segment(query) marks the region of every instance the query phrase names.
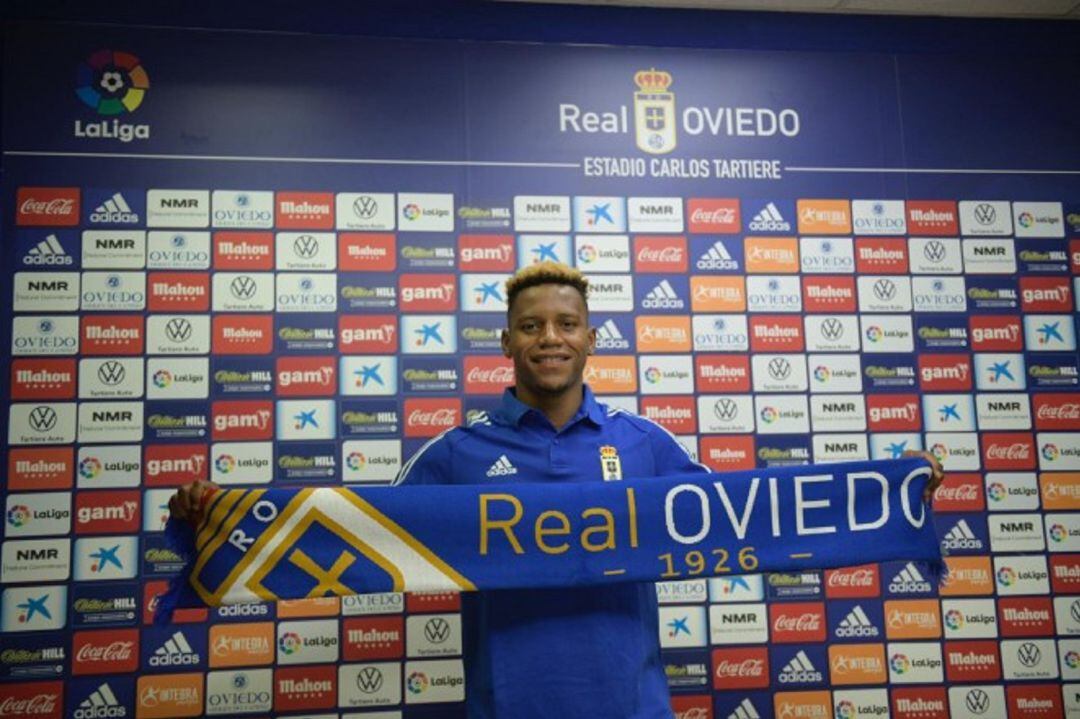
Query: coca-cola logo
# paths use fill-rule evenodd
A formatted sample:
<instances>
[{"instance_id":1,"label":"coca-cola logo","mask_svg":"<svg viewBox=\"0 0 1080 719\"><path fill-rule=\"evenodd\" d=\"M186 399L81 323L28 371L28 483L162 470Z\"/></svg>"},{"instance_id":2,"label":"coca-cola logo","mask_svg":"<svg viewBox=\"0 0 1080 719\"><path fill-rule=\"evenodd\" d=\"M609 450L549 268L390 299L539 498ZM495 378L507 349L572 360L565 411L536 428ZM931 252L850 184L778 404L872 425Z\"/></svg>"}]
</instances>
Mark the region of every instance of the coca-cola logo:
<instances>
[{"instance_id":1,"label":"coca-cola logo","mask_svg":"<svg viewBox=\"0 0 1080 719\"><path fill-rule=\"evenodd\" d=\"M820 614L807 612L798 616L790 615L779 615L774 623L774 631L793 632L803 632L818 631L821 626L821 618Z\"/></svg>"},{"instance_id":2,"label":"coca-cola logo","mask_svg":"<svg viewBox=\"0 0 1080 719\"><path fill-rule=\"evenodd\" d=\"M969 483L952 486L946 485L939 487L935 494L935 499L942 501L958 502L977 501L979 497L979 493L975 485Z\"/></svg>"},{"instance_id":3,"label":"coca-cola logo","mask_svg":"<svg viewBox=\"0 0 1080 719\"><path fill-rule=\"evenodd\" d=\"M719 208L708 210L701 208L696 208L691 215L691 222L695 223L718 224L732 224L735 222L736 214L734 210L730 208Z\"/></svg>"},{"instance_id":4,"label":"coca-cola logo","mask_svg":"<svg viewBox=\"0 0 1080 719\"><path fill-rule=\"evenodd\" d=\"M672 246L667 246L662 248L650 247L643 247L638 254L638 261L643 262L654 262L675 263L682 262L683 258L683 248Z\"/></svg>"},{"instance_id":5,"label":"coca-cola logo","mask_svg":"<svg viewBox=\"0 0 1080 719\"><path fill-rule=\"evenodd\" d=\"M106 645L98 646L91 644L82 645L74 659L78 662L120 662L130 660L133 654L134 646L134 641L114 641Z\"/></svg>"},{"instance_id":6,"label":"coca-cola logo","mask_svg":"<svg viewBox=\"0 0 1080 719\"><path fill-rule=\"evenodd\" d=\"M57 708L58 694L51 694L42 693L26 698L6 697L0 702L0 716L23 717L37 715L46 715L54 713Z\"/></svg>"},{"instance_id":7,"label":"coca-cola logo","mask_svg":"<svg viewBox=\"0 0 1080 719\"><path fill-rule=\"evenodd\" d=\"M762 677L765 671L764 660L760 659L745 659L741 661L733 661L724 659L717 662L715 670L716 676L720 678L735 678Z\"/></svg>"},{"instance_id":8,"label":"coca-cola logo","mask_svg":"<svg viewBox=\"0 0 1080 719\"><path fill-rule=\"evenodd\" d=\"M868 569L859 569L847 572L835 572L830 574L828 579L827 586L832 588L847 587L872 587L875 579L875 571Z\"/></svg>"},{"instance_id":9,"label":"coca-cola logo","mask_svg":"<svg viewBox=\"0 0 1080 719\"><path fill-rule=\"evenodd\" d=\"M499 367L488 368L474 367L470 369L467 375L467 381L471 383L494 384L512 383L514 380L514 372L512 366L497 366Z\"/></svg>"},{"instance_id":10,"label":"coca-cola logo","mask_svg":"<svg viewBox=\"0 0 1080 719\"><path fill-rule=\"evenodd\" d=\"M700 707L692 707L682 711L677 711L674 713L675 719L709 719L709 713L708 709Z\"/></svg>"},{"instance_id":11,"label":"coca-cola logo","mask_svg":"<svg viewBox=\"0 0 1080 719\"><path fill-rule=\"evenodd\" d=\"M30 197L25 200L20 207L20 214L25 214L60 216L69 216L74 213L75 205L74 200L70 198L59 198L48 200L40 200Z\"/></svg>"},{"instance_id":12,"label":"coca-cola logo","mask_svg":"<svg viewBox=\"0 0 1080 719\"><path fill-rule=\"evenodd\" d=\"M1080 403L1073 402L1055 406L1053 405L1040 405L1037 411L1037 418L1043 420L1080 420Z\"/></svg>"},{"instance_id":13,"label":"coca-cola logo","mask_svg":"<svg viewBox=\"0 0 1080 719\"><path fill-rule=\"evenodd\" d=\"M1018 442L1006 445L991 444L987 450L987 459L1010 460L1025 460L1030 458L1031 445Z\"/></svg>"},{"instance_id":14,"label":"coca-cola logo","mask_svg":"<svg viewBox=\"0 0 1080 719\"><path fill-rule=\"evenodd\" d=\"M422 426L453 427L456 423L456 413L453 409L447 408L430 411L415 409L408 416L407 422L411 426Z\"/></svg>"}]
</instances>

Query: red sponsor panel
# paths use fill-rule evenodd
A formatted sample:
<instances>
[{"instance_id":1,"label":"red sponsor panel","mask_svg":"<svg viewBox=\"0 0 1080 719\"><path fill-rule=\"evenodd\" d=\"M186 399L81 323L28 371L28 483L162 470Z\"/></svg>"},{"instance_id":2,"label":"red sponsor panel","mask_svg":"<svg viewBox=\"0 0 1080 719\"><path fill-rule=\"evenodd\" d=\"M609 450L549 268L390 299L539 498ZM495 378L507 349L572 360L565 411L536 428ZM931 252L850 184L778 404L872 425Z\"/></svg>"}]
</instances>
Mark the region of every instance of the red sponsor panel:
<instances>
[{"instance_id":1,"label":"red sponsor panel","mask_svg":"<svg viewBox=\"0 0 1080 719\"><path fill-rule=\"evenodd\" d=\"M1069 247L1069 251L1070 267L1073 274L1080 274L1080 240L1070 240Z\"/></svg>"},{"instance_id":2,"label":"red sponsor panel","mask_svg":"<svg viewBox=\"0 0 1080 719\"><path fill-rule=\"evenodd\" d=\"M754 469L756 464L754 436L750 435L729 435L725 436L704 436L700 438L699 457L700 461L711 469L718 472L748 469Z\"/></svg>"},{"instance_id":3,"label":"red sponsor panel","mask_svg":"<svg viewBox=\"0 0 1080 719\"><path fill-rule=\"evenodd\" d=\"M881 586L880 567L876 563L825 571L825 587L826 597L830 599L866 598L877 597L881 595Z\"/></svg>"},{"instance_id":4,"label":"red sponsor panel","mask_svg":"<svg viewBox=\"0 0 1080 719\"><path fill-rule=\"evenodd\" d=\"M261 270L273 270L275 262L273 233L267 232L227 232L216 232L213 237L213 269L218 270L234 270L238 271Z\"/></svg>"},{"instance_id":5,"label":"red sponsor panel","mask_svg":"<svg viewBox=\"0 0 1080 719\"><path fill-rule=\"evenodd\" d=\"M1006 697L1008 708L1008 715L1010 719L1062 719L1065 715L1062 700L1062 692L1063 688L1061 684L1012 684L1006 687Z\"/></svg>"},{"instance_id":6,"label":"red sponsor panel","mask_svg":"<svg viewBox=\"0 0 1080 719\"><path fill-rule=\"evenodd\" d=\"M968 391L972 389L972 372L970 355L964 354L928 354L924 353L918 355L920 390L925 391Z\"/></svg>"},{"instance_id":7,"label":"red sponsor panel","mask_svg":"<svg viewBox=\"0 0 1080 719\"><path fill-rule=\"evenodd\" d=\"M892 706L892 719L949 719L949 709L945 686L922 686L920 687L894 687L891 692Z\"/></svg>"},{"instance_id":8,"label":"red sponsor panel","mask_svg":"<svg viewBox=\"0 0 1080 719\"><path fill-rule=\"evenodd\" d=\"M464 381L465 394L501 395L504 389L514 384L514 371L512 361L507 358L499 356L466 356L463 361Z\"/></svg>"},{"instance_id":9,"label":"red sponsor panel","mask_svg":"<svg viewBox=\"0 0 1080 719\"><path fill-rule=\"evenodd\" d=\"M1080 430L1080 395L1061 393L1037 393L1032 396L1034 411L1034 422L1036 430Z\"/></svg>"},{"instance_id":10,"label":"red sponsor panel","mask_svg":"<svg viewBox=\"0 0 1080 719\"><path fill-rule=\"evenodd\" d=\"M688 254L686 238L682 236L639 236L634 238L634 268L636 272L651 273L681 273L685 274L688 270Z\"/></svg>"},{"instance_id":11,"label":"red sponsor panel","mask_svg":"<svg viewBox=\"0 0 1080 719\"><path fill-rule=\"evenodd\" d=\"M399 287L400 309L405 312L454 312L457 308L457 279L455 275L445 274L402 274L399 279Z\"/></svg>"},{"instance_id":12,"label":"red sponsor panel","mask_svg":"<svg viewBox=\"0 0 1080 719\"><path fill-rule=\"evenodd\" d=\"M969 319L972 347L973 351L994 352L1010 352L1023 350L1023 334L1021 328L1021 319L1017 316L987 315L971 315Z\"/></svg>"},{"instance_id":13,"label":"red sponsor panel","mask_svg":"<svg viewBox=\"0 0 1080 719\"><path fill-rule=\"evenodd\" d=\"M642 398L640 414L662 426L672 433L677 434L694 434L697 430L695 398L688 396L654 396Z\"/></svg>"},{"instance_id":14,"label":"red sponsor panel","mask_svg":"<svg viewBox=\"0 0 1080 719\"><path fill-rule=\"evenodd\" d=\"M1052 589L1055 594L1080 594L1080 554L1052 554L1049 558L1050 579Z\"/></svg>"},{"instance_id":15,"label":"red sponsor panel","mask_svg":"<svg viewBox=\"0 0 1080 719\"><path fill-rule=\"evenodd\" d=\"M341 315L338 322L340 352L347 354L389 354L396 353L399 347L398 320L397 315Z\"/></svg>"},{"instance_id":16,"label":"red sponsor panel","mask_svg":"<svg viewBox=\"0 0 1080 719\"><path fill-rule=\"evenodd\" d=\"M857 238L854 243L855 247L856 271L861 274L908 274L909 268L907 240L902 238Z\"/></svg>"},{"instance_id":17,"label":"red sponsor panel","mask_svg":"<svg viewBox=\"0 0 1080 719\"><path fill-rule=\"evenodd\" d=\"M131 673L137 670L139 662L139 629L113 629L104 630L78 631L74 633L72 640L71 672L75 675Z\"/></svg>"},{"instance_id":18,"label":"red sponsor panel","mask_svg":"<svg viewBox=\"0 0 1080 719\"><path fill-rule=\"evenodd\" d=\"M79 224L80 212L80 190L76 187L20 187L17 192L16 205L16 224L20 226L75 226Z\"/></svg>"},{"instance_id":19,"label":"red sponsor panel","mask_svg":"<svg viewBox=\"0 0 1080 719\"><path fill-rule=\"evenodd\" d=\"M0 684L0 717L10 717L14 719L58 719L62 718L64 687L63 682L56 681L48 682L25 682Z\"/></svg>"},{"instance_id":20,"label":"red sponsor panel","mask_svg":"<svg viewBox=\"0 0 1080 719\"><path fill-rule=\"evenodd\" d=\"M405 595L407 613L431 613L460 611L461 605L461 598L458 592L410 592Z\"/></svg>"},{"instance_id":21,"label":"red sponsor panel","mask_svg":"<svg viewBox=\"0 0 1080 719\"><path fill-rule=\"evenodd\" d=\"M333 396L336 392L337 362L335 357L294 357L285 356L277 358L275 375L277 384L277 395L282 396Z\"/></svg>"},{"instance_id":22,"label":"red sponsor panel","mask_svg":"<svg viewBox=\"0 0 1080 719\"><path fill-rule=\"evenodd\" d=\"M462 417L462 404L460 398L406 398L404 405L405 422L404 437L433 437L460 424Z\"/></svg>"},{"instance_id":23,"label":"red sponsor panel","mask_svg":"<svg viewBox=\"0 0 1080 719\"><path fill-rule=\"evenodd\" d=\"M273 402L268 401L217 401L212 404L213 425L211 438L215 441L249 441L268 440L273 438Z\"/></svg>"},{"instance_id":24,"label":"red sponsor panel","mask_svg":"<svg viewBox=\"0 0 1080 719\"><path fill-rule=\"evenodd\" d=\"M270 354L273 349L274 335L272 315L250 315L216 314L212 320L212 352L216 355L243 355Z\"/></svg>"},{"instance_id":25,"label":"red sponsor panel","mask_svg":"<svg viewBox=\"0 0 1080 719\"><path fill-rule=\"evenodd\" d=\"M671 699L671 707L675 719L713 719L712 697L705 695L673 695Z\"/></svg>"},{"instance_id":26,"label":"red sponsor panel","mask_svg":"<svg viewBox=\"0 0 1080 719\"><path fill-rule=\"evenodd\" d=\"M205 273L178 273L158 272L149 274L147 280L148 290L147 309L152 312L207 312L210 306L210 275Z\"/></svg>"},{"instance_id":27,"label":"red sponsor panel","mask_svg":"<svg viewBox=\"0 0 1080 719\"><path fill-rule=\"evenodd\" d=\"M394 233L363 233L343 232L338 234L338 267L340 271L389 272L396 270L396 239Z\"/></svg>"},{"instance_id":28,"label":"red sponsor panel","mask_svg":"<svg viewBox=\"0 0 1080 719\"><path fill-rule=\"evenodd\" d=\"M1052 636L1055 632L1053 607L1051 597L1002 597L998 599L999 633L1003 637Z\"/></svg>"},{"instance_id":29,"label":"red sponsor panel","mask_svg":"<svg viewBox=\"0 0 1080 719\"><path fill-rule=\"evenodd\" d=\"M83 315L80 319L81 330L80 345L80 354L84 356L116 355L125 356L141 355L144 351L145 333L145 318L141 315Z\"/></svg>"},{"instance_id":30,"label":"red sponsor panel","mask_svg":"<svg viewBox=\"0 0 1080 719\"><path fill-rule=\"evenodd\" d=\"M11 400L27 399L71 399L75 397L77 372L76 359L36 359L17 359L13 361L11 372Z\"/></svg>"},{"instance_id":31,"label":"red sponsor panel","mask_svg":"<svg viewBox=\"0 0 1080 719\"><path fill-rule=\"evenodd\" d=\"M148 486L177 486L208 478L208 447L203 444L152 445L146 447L144 463L144 483Z\"/></svg>"},{"instance_id":32,"label":"red sponsor panel","mask_svg":"<svg viewBox=\"0 0 1080 719\"><path fill-rule=\"evenodd\" d=\"M868 427L871 432L909 432L921 430L921 418L920 401L918 395L910 394L872 394L866 396Z\"/></svg>"},{"instance_id":33,"label":"red sponsor panel","mask_svg":"<svg viewBox=\"0 0 1080 719\"><path fill-rule=\"evenodd\" d=\"M279 667L274 670L274 711L329 709L337 707L337 678L338 670L336 665L320 665L301 667Z\"/></svg>"},{"instance_id":34,"label":"red sponsor panel","mask_svg":"<svg viewBox=\"0 0 1080 719\"><path fill-rule=\"evenodd\" d=\"M957 205L956 201L946 201L908 200L906 204L907 212L907 233L912 236L957 236L959 232Z\"/></svg>"},{"instance_id":35,"label":"red sponsor panel","mask_svg":"<svg viewBox=\"0 0 1080 719\"><path fill-rule=\"evenodd\" d=\"M73 486L74 466L74 447L33 447L31 448L14 448L9 451L6 488L10 491L59 490L68 489Z\"/></svg>"},{"instance_id":36,"label":"red sponsor panel","mask_svg":"<svg viewBox=\"0 0 1080 719\"><path fill-rule=\"evenodd\" d=\"M804 334L801 316L773 315L757 315L749 317L750 343L751 352L803 352L805 347Z\"/></svg>"},{"instance_id":37,"label":"red sponsor panel","mask_svg":"<svg viewBox=\"0 0 1080 719\"><path fill-rule=\"evenodd\" d=\"M750 357L745 354L702 354L695 356L696 386L699 393L741 393L750 392L751 385L750 372Z\"/></svg>"},{"instance_id":38,"label":"red sponsor panel","mask_svg":"<svg viewBox=\"0 0 1080 719\"><path fill-rule=\"evenodd\" d=\"M344 619L342 630L343 657L344 661L364 661L378 659L396 659L404 656L404 618L400 616L381 616Z\"/></svg>"},{"instance_id":39,"label":"red sponsor panel","mask_svg":"<svg viewBox=\"0 0 1080 719\"><path fill-rule=\"evenodd\" d=\"M513 235L478 235L464 234L459 236L458 247L459 269L468 272L513 272L516 267Z\"/></svg>"},{"instance_id":40,"label":"red sponsor panel","mask_svg":"<svg viewBox=\"0 0 1080 719\"><path fill-rule=\"evenodd\" d=\"M948 641L944 643L943 651L945 662L946 681L955 682L995 681L1001 678L1001 664L997 641Z\"/></svg>"},{"instance_id":41,"label":"red sponsor panel","mask_svg":"<svg viewBox=\"0 0 1080 719\"><path fill-rule=\"evenodd\" d=\"M769 612L771 628L770 639L772 643L791 643L824 642L826 638L825 605L820 602L809 602L805 603L775 603L769 605Z\"/></svg>"},{"instance_id":42,"label":"red sponsor panel","mask_svg":"<svg viewBox=\"0 0 1080 719\"><path fill-rule=\"evenodd\" d=\"M820 276L804 276L802 280L803 298L803 311L809 313L852 313L857 312L857 302L855 278L851 276L824 277Z\"/></svg>"},{"instance_id":43,"label":"red sponsor panel","mask_svg":"<svg viewBox=\"0 0 1080 719\"><path fill-rule=\"evenodd\" d=\"M1073 295L1069 277L1022 276L1019 281L1020 289L1021 308L1023 312L1045 312L1066 313L1074 311Z\"/></svg>"},{"instance_id":44,"label":"red sponsor panel","mask_svg":"<svg viewBox=\"0 0 1080 719\"><path fill-rule=\"evenodd\" d=\"M332 230L335 226L335 215L334 211L335 199L333 193L297 192L277 192L275 199L275 226L280 229L319 229Z\"/></svg>"},{"instance_id":45,"label":"red sponsor panel","mask_svg":"<svg viewBox=\"0 0 1080 719\"><path fill-rule=\"evenodd\" d=\"M1008 433L983 433L980 438L985 469L989 471L1006 471L1035 469L1037 462L1034 439L1032 433L1015 432Z\"/></svg>"},{"instance_id":46,"label":"red sponsor panel","mask_svg":"<svg viewBox=\"0 0 1080 719\"><path fill-rule=\"evenodd\" d=\"M75 534L113 534L136 533L140 530L141 516L141 495L138 489L123 491L84 491L76 493L75 502Z\"/></svg>"},{"instance_id":47,"label":"red sponsor panel","mask_svg":"<svg viewBox=\"0 0 1080 719\"><path fill-rule=\"evenodd\" d=\"M769 684L769 663L767 647L745 647L729 649L717 649L712 651L713 681L713 688L718 690L731 689L766 688Z\"/></svg>"},{"instance_id":48,"label":"red sponsor panel","mask_svg":"<svg viewBox=\"0 0 1080 719\"><path fill-rule=\"evenodd\" d=\"M696 234L700 233L715 234L733 234L741 231L740 204L738 198L688 198L687 203L687 214L690 232Z\"/></svg>"},{"instance_id":49,"label":"red sponsor panel","mask_svg":"<svg viewBox=\"0 0 1080 719\"><path fill-rule=\"evenodd\" d=\"M936 491L933 498L933 510L943 512L982 512L985 508L985 497L983 480L981 474L957 473L948 473L943 482Z\"/></svg>"},{"instance_id":50,"label":"red sponsor panel","mask_svg":"<svg viewBox=\"0 0 1080 719\"><path fill-rule=\"evenodd\" d=\"M154 624L154 615L157 609L160 597L168 591L169 585L168 580L153 580L146 583L143 590L142 613L142 624L147 625ZM175 608L171 619L171 623L202 623L207 621L209 612L208 608Z\"/></svg>"}]
</instances>

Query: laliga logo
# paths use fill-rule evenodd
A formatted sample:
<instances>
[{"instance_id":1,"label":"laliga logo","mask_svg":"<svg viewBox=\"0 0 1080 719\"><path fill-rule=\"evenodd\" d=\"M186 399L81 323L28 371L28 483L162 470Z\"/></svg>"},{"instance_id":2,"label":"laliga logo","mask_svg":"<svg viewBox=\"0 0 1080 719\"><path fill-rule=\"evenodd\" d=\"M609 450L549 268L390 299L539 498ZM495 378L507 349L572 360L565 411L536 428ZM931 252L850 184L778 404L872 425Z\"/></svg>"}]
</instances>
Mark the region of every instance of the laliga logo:
<instances>
[{"instance_id":1,"label":"laliga logo","mask_svg":"<svg viewBox=\"0 0 1080 719\"><path fill-rule=\"evenodd\" d=\"M9 523L16 528L24 526L30 518L30 511L28 507L24 505L15 505L8 510L7 517Z\"/></svg>"},{"instance_id":2,"label":"laliga logo","mask_svg":"<svg viewBox=\"0 0 1080 719\"><path fill-rule=\"evenodd\" d=\"M366 466L367 462L366 458L363 453L354 451L348 455L346 462L349 469L356 471L362 469Z\"/></svg>"},{"instance_id":3,"label":"laliga logo","mask_svg":"<svg viewBox=\"0 0 1080 719\"><path fill-rule=\"evenodd\" d=\"M74 136L82 138L117 139L125 143L137 139L150 139L150 125L121 123L116 117L135 111L142 103L149 88L149 78L138 57L129 53L107 50L101 50L94 53L78 66L76 77L76 96L99 115L113 117L112 122L105 120L84 123L76 119L74 126Z\"/></svg>"}]
</instances>

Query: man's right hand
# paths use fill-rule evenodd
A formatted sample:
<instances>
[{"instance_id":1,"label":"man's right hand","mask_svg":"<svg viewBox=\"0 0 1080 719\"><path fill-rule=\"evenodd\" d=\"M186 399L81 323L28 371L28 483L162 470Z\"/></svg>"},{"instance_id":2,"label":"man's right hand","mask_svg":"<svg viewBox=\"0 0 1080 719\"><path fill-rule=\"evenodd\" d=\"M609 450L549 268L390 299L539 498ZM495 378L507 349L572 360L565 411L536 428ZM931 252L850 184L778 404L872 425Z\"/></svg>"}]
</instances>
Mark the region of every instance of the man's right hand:
<instances>
[{"instance_id":1,"label":"man's right hand","mask_svg":"<svg viewBox=\"0 0 1080 719\"><path fill-rule=\"evenodd\" d=\"M203 498L219 488L216 484L200 480L180 487L177 491L169 500L170 517L196 524L202 519L201 514Z\"/></svg>"}]
</instances>

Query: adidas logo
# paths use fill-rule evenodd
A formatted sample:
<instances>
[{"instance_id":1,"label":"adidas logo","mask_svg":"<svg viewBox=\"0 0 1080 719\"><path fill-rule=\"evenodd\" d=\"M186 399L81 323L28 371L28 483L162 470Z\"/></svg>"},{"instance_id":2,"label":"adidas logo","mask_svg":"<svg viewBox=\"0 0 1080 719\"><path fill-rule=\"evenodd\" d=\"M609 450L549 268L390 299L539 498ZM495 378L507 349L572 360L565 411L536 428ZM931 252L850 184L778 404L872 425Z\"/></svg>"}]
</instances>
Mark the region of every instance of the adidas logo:
<instances>
[{"instance_id":1,"label":"adidas logo","mask_svg":"<svg viewBox=\"0 0 1080 719\"><path fill-rule=\"evenodd\" d=\"M880 633L878 629L869 619L860 605L856 605L840 623L835 632L835 636L839 638L864 637L877 638Z\"/></svg>"},{"instance_id":2,"label":"adidas logo","mask_svg":"<svg viewBox=\"0 0 1080 719\"><path fill-rule=\"evenodd\" d=\"M642 307L648 309L683 309L685 305L684 301L679 297L669 282L666 278L653 288L645 297L642 302Z\"/></svg>"},{"instance_id":3,"label":"adidas logo","mask_svg":"<svg viewBox=\"0 0 1080 719\"><path fill-rule=\"evenodd\" d=\"M500 456L492 466L486 471L486 476L491 477L512 475L517 474L518 470L509 460L505 454Z\"/></svg>"},{"instance_id":4,"label":"adidas logo","mask_svg":"<svg viewBox=\"0 0 1080 719\"><path fill-rule=\"evenodd\" d=\"M27 252L23 259L23 264L33 266L68 266L73 264L73 258L66 253L55 234L50 234Z\"/></svg>"},{"instance_id":5,"label":"adidas logo","mask_svg":"<svg viewBox=\"0 0 1080 719\"><path fill-rule=\"evenodd\" d=\"M738 264L733 258L726 248L722 241L718 240L696 262L697 269L702 270L738 270Z\"/></svg>"},{"instance_id":6,"label":"adidas logo","mask_svg":"<svg viewBox=\"0 0 1080 719\"><path fill-rule=\"evenodd\" d=\"M107 682L103 682L99 687L80 703L73 713L73 719L108 719L126 717L128 713L126 707L122 706Z\"/></svg>"},{"instance_id":7,"label":"adidas logo","mask_svg":"<svg viewBox=\"0 0 1080 719\"><path fill-rule=\"evenodd\" d=\"M983 547L983 542L975 536L965 519L961 519L952 529L947 532L942 540L942 547L949 550L962 549L981 550Z\"/></svg>"},{"instance_id":8,"label":"adidas logo","mask_svg":"<svg viewBox=\"0 0 1080 719\"><path fill-rule=\"evenodd\" d=\"M774 203L770 202L750 220L749 227L749 231L766 232L791 232L791 224L784 219Z\"/></svg>"},{"instance_id":9,"label":"adidas logo","mask_svg":"<svg viewBox=\"0 0 1080 719\"><path fill-rule=\"evenodd\" d=\"M150 658L148 663L152 666L167 666L190 665L199 664L200 656L190 646L182 632L176 631Z\"/></svg>"},{"instance_id":10,"label":"adidas logo","mask_svg":"<svg viewBox=\"0 0 1080 719\"><path fill-rule=\"evenodd\" d=\"M815 668L803 649L799 651L781 671L778 678L780 683L814 683L822 681L822 673Z\"/></svg>"},{"instance_id":11,"label":"adidas logo","mask_svg":"<svg viewBox=\"0 0 1080 719\"><path fill-rule=\"evenodd\" d=\"M728 715L727 719L761 719L760 715L749 698L744 698L742 702Z\"/></svg>"},{"instance_id":12,"label":"adidas logo","mask_svg":"<svg viewBox=\"0 0 1080 719\"><path fill-rule=\"evenodd\" d=\"M927 593L931 591L931 585L922 575L916 566L912 562L908 562L904 567L890 582L888 588L891 593L899 594L912 593Z\"/></svg>"},{"instance_id":13,"label":"adidas logo","mask_svg":"<svg viewBox=\"0 0 1080 719\"><path fill-rule=\"evenodd\" d=\"M91 223L130 224L137 224L140 220L139 215L132 210L120 192L117 193L100 205L91 213L89 218Z\"/></svg>"},{"instance_id":14,"label":"adidas logo","mask_svg":"<svg viewBox=\"0 0 1080 719\"><path fill-rule=\"evenodd\" d=\"M609 319L597 328L596 349L610 349L625 350L629 349L629 343L621 333L613 320Z\"/></svg>"}]
</instances>

